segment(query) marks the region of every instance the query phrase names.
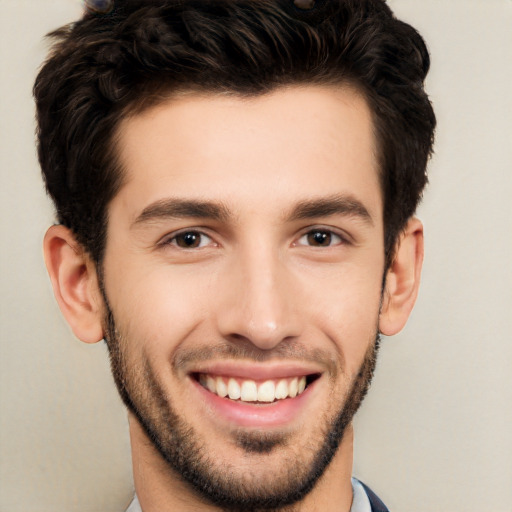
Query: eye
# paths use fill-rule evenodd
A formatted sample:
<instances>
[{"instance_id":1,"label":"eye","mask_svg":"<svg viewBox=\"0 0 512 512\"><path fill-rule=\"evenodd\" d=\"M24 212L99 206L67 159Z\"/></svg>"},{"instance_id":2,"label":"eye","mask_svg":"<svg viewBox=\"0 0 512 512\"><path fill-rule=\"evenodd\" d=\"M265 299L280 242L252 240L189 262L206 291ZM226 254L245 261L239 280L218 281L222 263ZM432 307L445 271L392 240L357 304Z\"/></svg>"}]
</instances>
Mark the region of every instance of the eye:
<instances>
[{"instance_id":1,"label":"eye","mask_svg":"<svg viewBox=\"0 0 512 512\"><path fill-rule=\"evenodd\" d=\"M314 247L328 247L342 244L344 241L342 237L338 235L327 229L313 229L301 236L298 241L298 245L306 245Z\"/></svg>"},{"instance_id":2,"label":"eye","mask_svg":"<svg viewBox=\"0 0 512 512\"><path fill-rule=\"evenodd\" d=\"M165 241L165 244L172 245L185 249L194 249L206 247L212 243L212 239L204 233L198 231L194 231L185 231L177 234L170 238Z\"/></svg>"}]
</instances>

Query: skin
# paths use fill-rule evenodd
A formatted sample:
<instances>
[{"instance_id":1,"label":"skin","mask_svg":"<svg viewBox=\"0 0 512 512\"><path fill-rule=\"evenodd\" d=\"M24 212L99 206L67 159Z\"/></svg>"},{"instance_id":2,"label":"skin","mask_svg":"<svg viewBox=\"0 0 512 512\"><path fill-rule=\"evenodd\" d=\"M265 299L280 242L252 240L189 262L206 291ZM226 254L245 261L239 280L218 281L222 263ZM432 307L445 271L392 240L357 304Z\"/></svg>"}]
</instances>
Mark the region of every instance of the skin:
<instances>
[{"instance_id":1,"label":"skin","mask_svg":"<svg viewBox=\"0 0 512 512\"><path fill-rule=\"evenodd\" d=\"M352 89L313 86L284 88L257 98L187 95L175 98L121 123L118 150L126 173L124 185L110 204L102 292L95 266L65 227L52 226L45 237L45 257L58 302L76 335L85 342L97 342L106 335L106 297L116 324L117 341L130 390L155 425L165 432L165 411L174 410L207 454L212 474L230 474L243 488L258 482L265 490L287 485L289 469L310 467L333 421L343 408L378 332L392 336L404 326L417 295L423 251L423 229L418 219L411 219L397 243L396 259L387 271L384 293L383 208L370 112L364 98ZM290 366L318 377L292 415L276 425L237 424L221 414L194 380L194 372L210 372L220 364L228 372L262 375L266 371L286 371ZM129 414L136 491L145 512L172 510L219 510L181 479L150 440L136 415ZM352 429L349 425L335 454L315 486L292 510L349 511L351 502ZM270 436L279 442L262 454L240 443L241 435L254 442ZM183 232L194 232L198 247L183 247ZM155 399L155 385L164 398L164 406ZM216 208L198 211L197 202ZM182 203L195 204L195 215ZM328 242L319 244L318 232ZM154 386L150 386L146 375L151 374Z\"/></svg>"}]
</instances>

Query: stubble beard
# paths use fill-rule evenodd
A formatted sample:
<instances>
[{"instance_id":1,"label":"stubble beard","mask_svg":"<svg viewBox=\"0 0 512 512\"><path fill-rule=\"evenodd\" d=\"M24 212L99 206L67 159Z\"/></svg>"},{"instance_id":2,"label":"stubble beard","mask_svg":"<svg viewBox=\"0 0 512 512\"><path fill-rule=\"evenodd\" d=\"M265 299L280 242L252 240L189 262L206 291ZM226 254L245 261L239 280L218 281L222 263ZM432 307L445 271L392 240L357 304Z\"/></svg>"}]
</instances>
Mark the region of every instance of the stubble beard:
<instances>
[{"instance_id":1,"label":"stubble beard","mask_svg":"<svg viewBox=\"0 0 512 512\"><path fill-rule=\"evenodd\" d=\"M326 418L315 439L308 442L307 452L312 454L307 462L303 453L297 453L287 461L287 468L280 478L270 466L267 478L244 475L225 460L221 467L209 454L191 425L187 424L172 405L168 396L157 381L148 361L137 367L127 365L123 345L123 335L117 329L112 311L104 293L106 311L104 323L106 342L109 350L112 373L119 393L124 403L137 419L148 437L174 473L202 500L217 506L226 511L237 512L277 511L301 501L313 488L323 474L336 453L347 427L351 422L369 388L375 368L380 339L377 332L366 354L357 376L345 399L341 398L338 411L333 420ZM288 441L287 435L279 433L269 434L239 430L232 433L236 443L247 454L268 454L282 446L286 446Z\"/></svg>"}]
</instances>

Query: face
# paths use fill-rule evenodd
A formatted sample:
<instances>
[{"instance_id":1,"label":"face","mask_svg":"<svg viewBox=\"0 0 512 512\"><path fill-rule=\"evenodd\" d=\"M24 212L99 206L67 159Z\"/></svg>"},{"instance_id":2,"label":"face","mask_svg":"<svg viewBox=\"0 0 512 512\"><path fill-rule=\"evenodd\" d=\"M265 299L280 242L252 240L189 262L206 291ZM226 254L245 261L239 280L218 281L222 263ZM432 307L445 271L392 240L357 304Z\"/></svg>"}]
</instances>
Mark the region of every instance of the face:
<instances>
[{"instance_id":1,"label":"face","mask_svg":"<svg viewBox=\"0 0 512 512\"><path fill-rule=\"evenodd\" d=\"M256 98L193 95L177 98L122 122L118 149L126 175L125 183L110 205L102 284L106 308L105 330L111 352L114 374L122 396L167 464L167 471L181 475L203 498L228 508L273 507L300 500L336 461L338 444L367 387L373 368L384 265L382 207L370 112L363 98L352 90L321 87L287 88Z\"/></svg>"}]
</instances>

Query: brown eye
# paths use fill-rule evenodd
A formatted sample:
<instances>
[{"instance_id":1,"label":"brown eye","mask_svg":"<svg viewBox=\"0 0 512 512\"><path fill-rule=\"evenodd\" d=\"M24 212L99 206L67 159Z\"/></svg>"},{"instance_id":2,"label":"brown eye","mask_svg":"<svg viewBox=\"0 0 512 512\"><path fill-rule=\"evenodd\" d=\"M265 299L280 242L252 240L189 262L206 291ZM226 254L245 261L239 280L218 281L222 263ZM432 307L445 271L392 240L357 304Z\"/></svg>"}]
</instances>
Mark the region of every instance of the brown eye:
<instances>
[{"instance_id":1,"label":"brown eye","mask_svg":"<svg viewBox=\"0 0 512 512\"><path fill-rule=\"evenodd\" d=\"M184 232L177 235L172 239L178 247L183 248L189 249L196 248L203 246L206 239L206 243L209 239L209 238L202 234L194 231Z\"/></svg>"},{"instance_id":2,"label":"brown eye","mask_svg":"<svg viewBox=\"0 0 512 512\"><path fill-rule=\"evenodd\" d=\"M307 240L310 245L323 246L328 246L331 244L331 240L332 236L330 232L322 231L313 231L307 234Z\"/></svg>"},{"instance_id":3,"label":"brown eye","mask_svg":"<svg viewBox=\"0 0 512 512\"><path fill-rule=\"evenodd\" d=\"M339 245L343 243L343 239L338 235L329 230L323 229L314 229L302 235L298 242L300 245L304 245L314 247L329 247L335 245Z\"/></svg>"}]
</instances>

